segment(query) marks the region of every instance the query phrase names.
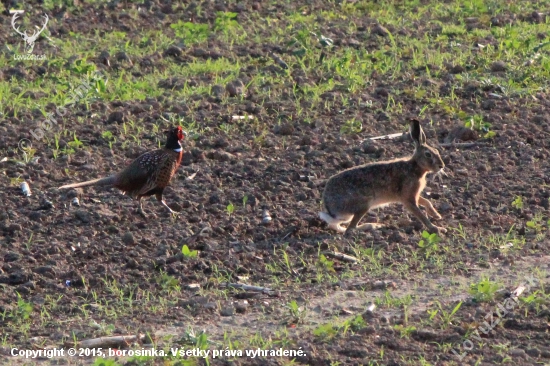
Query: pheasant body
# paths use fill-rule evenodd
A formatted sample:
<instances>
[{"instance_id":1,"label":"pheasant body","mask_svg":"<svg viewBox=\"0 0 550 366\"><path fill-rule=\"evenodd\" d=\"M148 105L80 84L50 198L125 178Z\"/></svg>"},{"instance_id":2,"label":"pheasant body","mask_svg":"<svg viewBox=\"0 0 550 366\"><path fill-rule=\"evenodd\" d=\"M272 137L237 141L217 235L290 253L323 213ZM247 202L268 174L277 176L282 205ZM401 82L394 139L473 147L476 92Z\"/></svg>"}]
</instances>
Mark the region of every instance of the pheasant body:
<instances>
[{"instance_id":1,"label":"pheasant body","mask_svg":"<svg viewBox=\"0 0 550 366\"><path fill-rule=\"evenodd\" d=\"M118 173L107 177L79 183L64 185L59 189L75 188L93 185L104 186L111 186L120 189L123 193L139 201L139 211L144 217L141 200L144 197L154 195L160 203L173 213L165 202L162 197L164 189L168 186L172 178L175 174L181 162L183 153L180 141L183 140L184 135L181 127L177 127L169 132L166 144L164 148L147 152L141 155L137 158L124 169Z\"/></svg>"}]
</instances>

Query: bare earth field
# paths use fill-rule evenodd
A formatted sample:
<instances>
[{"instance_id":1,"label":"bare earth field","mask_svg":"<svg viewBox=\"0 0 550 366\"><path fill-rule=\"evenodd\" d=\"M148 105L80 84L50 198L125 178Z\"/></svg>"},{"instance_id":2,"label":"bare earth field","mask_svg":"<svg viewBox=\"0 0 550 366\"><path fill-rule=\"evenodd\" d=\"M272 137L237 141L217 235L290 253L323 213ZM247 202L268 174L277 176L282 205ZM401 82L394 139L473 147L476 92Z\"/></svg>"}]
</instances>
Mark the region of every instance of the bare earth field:
<instances>
[{"instance_id":1,"label":"bare earth field","mask_svg":"<svg viewBox=\"0 0 550 366\"><path fill-rule=\"evenodd\" d=\"M0 289L0 365L497 365L550 365L549 193L550 119L550 1L471 0L423 1L198 1L182 3L168 0L124 1L45 0L41 1L4 1L0 8ZM424 193L444 218L434 223L449 230L443 236L428 235L420 222L398 205L372 210L366 220L386 225L380 230L343 235L330 231L318 217L325 181L333 174L356 165L405 156L414 152L406 121L413 116L421 121L430 144L440 149L447 176L430 177ZM94 187L65 191L56 189L65 184L103 177L118 171L143 152L164 145L164 131L179 124L188 132L182 165L164 196L177 215L171 215L152 198L144 201L147 220L138 215L136 203L115 189ZM12 26L11 8L25 10L14 23L19 30L38 31L48 14L49 22L31 50L36 59L25 59L25 43ZM65 357L30 359L12 356L14 350L64 350ZM165 351L165 357L127 353L140 350ZM192 349L211 352L208 357L179 354ZM67 357L70 348L85 348L83 357ZM25 196L20 187L25 180L33 194ZM246 349L263 352L247 356ZM393 138L371 140L392 133Z\"/></svg>"}]
</instances>

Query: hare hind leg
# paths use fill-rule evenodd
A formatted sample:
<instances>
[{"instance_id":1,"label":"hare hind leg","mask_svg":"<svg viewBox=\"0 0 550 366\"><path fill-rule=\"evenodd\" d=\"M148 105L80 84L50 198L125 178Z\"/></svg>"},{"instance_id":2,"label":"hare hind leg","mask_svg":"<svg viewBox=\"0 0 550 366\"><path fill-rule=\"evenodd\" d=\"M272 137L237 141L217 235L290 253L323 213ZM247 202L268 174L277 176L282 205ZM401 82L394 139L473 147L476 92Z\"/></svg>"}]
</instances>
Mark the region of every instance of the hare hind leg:
<instances>
[{"instance_id":1,"label":"hare hind leg","mask_svg":"<svg viewBox=\"0 0 550 366\"><path fill-rule=\"evenodd\" d=\"M343 223L348 223L352 218L351 214L348 218L348 216L340 217L342 216L333 217L329 214L325 212L320 212L319 215L320 218L327 223L329 228L336 231L340 233L344 233L346 229L341 226L339 225Z\"/></svg>"},{"instance_id":2,"label":"hare hind leg","mask_svg":"<svg viewBox=\"0 0 550 366\"><path fill-rule=\"evenodd\" d=\"M363 229L364 226L369 224L364 224L359 227L357 225L359 222L365 215L368 211L369 207L363 207L365 208L361 208L361 210L356 212L353 216L353 217L350 223L347 227L345 233L347 234L349 233L356 228Z\"/></svg>"},{"instance_id":3,"label":"hare hind leg","mask_svg":"<svg viewBox=\"0 0 550 366\"><path fill-rule=\"evenodd\" d=\"M355 228L358 230L366 231L379 229L385 226L383 224L375 223L366 223L364 224L359 225Z\"/></svg>"},{"instance_id":4,"label":"hare hind leg","mask_svg":"<svg viewBox=\"0 0 550 366\"><path fill-rule=\"evenodd\" d=\"M346 229L341 226L340 227L340 223L331 223L333 224L328 224L328 228L337 231L339 233L345 233L346 231Z\"/></svg>"}]
</instances>

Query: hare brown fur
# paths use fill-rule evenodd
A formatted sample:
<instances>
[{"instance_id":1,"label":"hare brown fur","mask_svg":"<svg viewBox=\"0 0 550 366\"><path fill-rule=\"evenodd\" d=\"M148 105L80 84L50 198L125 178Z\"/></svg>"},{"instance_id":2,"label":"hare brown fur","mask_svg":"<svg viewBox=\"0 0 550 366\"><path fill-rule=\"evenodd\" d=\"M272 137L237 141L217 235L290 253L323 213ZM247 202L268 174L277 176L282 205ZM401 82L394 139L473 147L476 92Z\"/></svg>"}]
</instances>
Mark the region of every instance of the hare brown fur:
<instances>
[{"instance_id":1,"label":"hare brown fur","mask_svg":"<svg viewBox=\"0 0 550 366\"><path fill-rule=\"evenodd\" d=\"M393 203L402 203L406 209L422 222L431 233L445 233L446 229L433 225L429 219L419 207L423 206L432 218L441 219L441 215L437 212L428 200L420 196L426 184L426 175L430 172L440 172L445 166L438 151L426 143L426 138L418 120L411 120L410 133L415 145L414 155L405 158L362 165L345 170L331 177L326 184L323 196L324 212L319 213L320 218L328 223L328 227L341 233L349 233L352 229L366 230L380 227L380 224L365 224L357 226L359 222L371 208L378 207ZM339 225L344 223L349 223L346 229Z\"/></svg>"}]
</instances>

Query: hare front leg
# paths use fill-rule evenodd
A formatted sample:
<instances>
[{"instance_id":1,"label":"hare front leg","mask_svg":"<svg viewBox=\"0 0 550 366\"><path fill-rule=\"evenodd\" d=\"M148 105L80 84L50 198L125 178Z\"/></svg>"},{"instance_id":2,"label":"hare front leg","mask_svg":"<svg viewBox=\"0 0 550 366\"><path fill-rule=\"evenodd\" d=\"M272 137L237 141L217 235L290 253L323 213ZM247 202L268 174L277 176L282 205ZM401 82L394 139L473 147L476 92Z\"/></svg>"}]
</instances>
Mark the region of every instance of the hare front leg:
<instances>
[{"instance_id":1,"label":"hare front leg","mask_svg":"<svg viewBox=\"0 0 550 366\"><path fill-rule=\"evenodd\" d=\"M440 234L442 233L446 233L446 229L433 225L428 218L420 209L417 204L415 200L403 202L408 211L412 213L415 217L422 221L427 228L430 233L436 233Z\"/></svg>"},{"instance_id":2,"label":"hare front leg","mask_svg":"<svg viewBox=\"0 0 550 366\"><path fill-rule=\"evenodd\" d=\"M419 195L418 204L424 207L430 216L438 220L442 218L440 214L437 212L433 206L430 201L420 196Z\"/></svg>"}]
</instances>

